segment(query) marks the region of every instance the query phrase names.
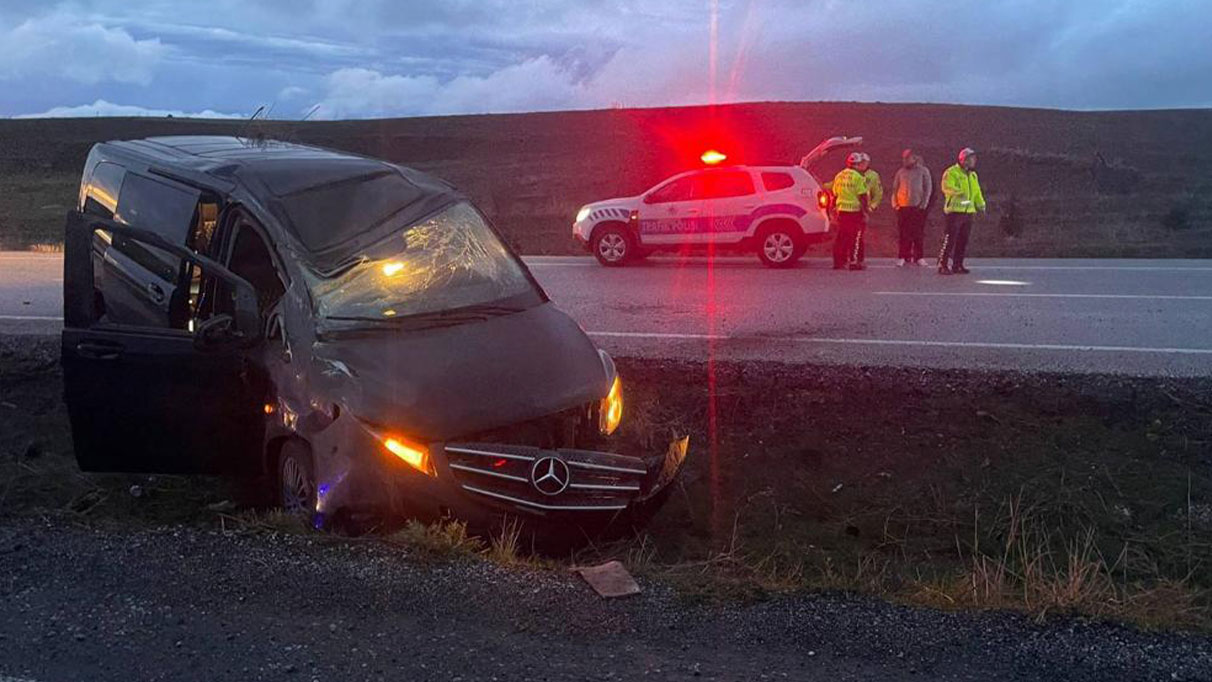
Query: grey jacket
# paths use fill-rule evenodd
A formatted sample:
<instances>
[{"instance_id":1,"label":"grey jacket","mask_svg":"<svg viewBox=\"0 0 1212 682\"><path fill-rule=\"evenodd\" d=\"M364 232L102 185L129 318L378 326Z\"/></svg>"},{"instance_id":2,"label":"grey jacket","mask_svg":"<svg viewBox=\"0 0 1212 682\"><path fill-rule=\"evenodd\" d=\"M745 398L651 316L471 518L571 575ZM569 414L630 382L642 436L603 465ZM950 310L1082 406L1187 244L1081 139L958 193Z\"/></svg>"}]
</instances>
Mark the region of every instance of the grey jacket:
<instances>
[{"instance_id":1,"label":"grey jacket","mask_svg":"<svg viewBox=\"0 0 1212 682\"><path fill-rule=\"evenodd\" d=\"M931 175L928 169L920 163L912 168L901 167L894 175L892 186L892 204L894 208L914 207L924 209L928 206L933 189Z\"/></svg>"}]
</instances>

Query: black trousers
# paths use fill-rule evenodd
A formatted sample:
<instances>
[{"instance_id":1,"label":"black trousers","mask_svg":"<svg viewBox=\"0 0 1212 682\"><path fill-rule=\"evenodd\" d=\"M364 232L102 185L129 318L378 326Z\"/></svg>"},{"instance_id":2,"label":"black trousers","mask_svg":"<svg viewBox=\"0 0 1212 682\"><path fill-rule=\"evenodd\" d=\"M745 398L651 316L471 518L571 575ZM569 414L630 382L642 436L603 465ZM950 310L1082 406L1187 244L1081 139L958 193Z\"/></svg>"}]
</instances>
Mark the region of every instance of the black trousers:
<instances>
[{"instance_id":1,"label":"black trousers","mask_svg":"<svg viewBox=\"0 0 1212 682\"><path fill-rule=\"evenodd\" d=\"M943 242L939 257L939 267L947 266L950 258L950 268L958 268L963 266L966 251L973 220L972 214L960 213L946 214L945 230Z\"/></svg>"},{"instance_id":2,"label":"black trousers","mask_svg":"<svg viewBox=\"0 0 1212 682\"><path fill-rule=\"evenodd\" d=\"M923 258L923 243L927 214L926 209L914 207L903 207L897 209L896 213L899 241L898 258L910 261L916 261Z\"/></svg>"},{"instance_id":3,"label":"black trousers","mask_svg":"<svg viewBox=\"0 0 1212 682\"><path fill-rule=\"evenodd\" d=\"M833 261L835 267L841 267L853 262L858 262L862 233L865 229L866 225L865 215L861 212L837 212L836 217L838 228L833 247Z\"/></svg>"}]
</instances>

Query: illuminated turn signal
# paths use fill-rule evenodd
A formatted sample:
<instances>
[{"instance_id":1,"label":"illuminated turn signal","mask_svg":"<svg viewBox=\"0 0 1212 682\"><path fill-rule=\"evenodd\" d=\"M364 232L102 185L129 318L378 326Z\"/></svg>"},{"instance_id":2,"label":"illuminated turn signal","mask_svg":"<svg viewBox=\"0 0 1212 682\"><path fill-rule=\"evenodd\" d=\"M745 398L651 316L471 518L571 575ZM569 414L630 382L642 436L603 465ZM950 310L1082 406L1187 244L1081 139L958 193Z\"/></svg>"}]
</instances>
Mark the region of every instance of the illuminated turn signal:
<instances>
[{"instance_id":1,"label":"illuminated turn signal","mask_svg":"<svg viewBox=\"0 0 1212 682\"><path fill-rule=\"evenodd\" d=\"M703 153L700 158L703 163L709 165L716 165L728 159L726 155L714 149L710 149Z\"/></svg>"},{"instance_id":2,"label":"illuminated turn signal","mask_svg":"<svg viewBox=\"0 0 1212 682\"><path fill-rule=\"evenodd\" d=\"M431 463L429 456L428 448L420 444L410 442L399 438L389 437L382 440L385 448L391 453L410 466L428 475L436 475Z\"/></svg>"},{"instance_id":3,"label":"illuminated turn signal","mask_svg":"<svg viewBox=\"0 0 1212 682\"><path fill-rule=\"evenodd\" d=\"M616 431L621 422L623 410L623 398L620 378L616 376L607 396L601 400L599 408L599 430L604 435L611 435Z\"/></svg>"},{"instance_id":4,"label":"illuminated turn signal","mask_svg":"<svg viewBox=\"0 0 1212 682\"><path fill-rule=\"evenodd\" d=\"M828 209L830 205L830 197L828 193L822 191L818 193L818 204L821 209Z\"/></svg>"},{"instance_id":5,"label":"illuminated turn signal","mask_svg":"<svg viewBox=\"0 0 1212 682\"><path fill-rule=\"evenodd\" d=\"M382 264L382 272L384 276L391 277L401 273L405 267L404 263L397 261L390 261Z\"/></svg>"}]
</instances>

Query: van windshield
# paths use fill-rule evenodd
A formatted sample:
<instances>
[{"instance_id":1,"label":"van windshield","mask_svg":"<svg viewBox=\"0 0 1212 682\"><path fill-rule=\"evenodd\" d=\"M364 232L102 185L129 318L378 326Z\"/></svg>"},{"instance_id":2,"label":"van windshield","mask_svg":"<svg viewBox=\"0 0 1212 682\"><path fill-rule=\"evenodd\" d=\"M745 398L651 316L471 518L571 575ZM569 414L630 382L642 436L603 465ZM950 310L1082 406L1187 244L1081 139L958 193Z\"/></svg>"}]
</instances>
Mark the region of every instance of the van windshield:
<instances>
[{"instance_id":1,"label":"van windshield","mask_svg":"<svg viewBox=\"0 0 1212 682\"><path fill-rule=\"evenodd\" d=\"M542 302L542 297L521 266L505 247L477 210L466 202L460 202L421 222L392 233L332 275L308 272L308 280L321 316L335 320L388 321L456 309L493 304L519 308L530 307Z\"/></svg>"}]
</instances>

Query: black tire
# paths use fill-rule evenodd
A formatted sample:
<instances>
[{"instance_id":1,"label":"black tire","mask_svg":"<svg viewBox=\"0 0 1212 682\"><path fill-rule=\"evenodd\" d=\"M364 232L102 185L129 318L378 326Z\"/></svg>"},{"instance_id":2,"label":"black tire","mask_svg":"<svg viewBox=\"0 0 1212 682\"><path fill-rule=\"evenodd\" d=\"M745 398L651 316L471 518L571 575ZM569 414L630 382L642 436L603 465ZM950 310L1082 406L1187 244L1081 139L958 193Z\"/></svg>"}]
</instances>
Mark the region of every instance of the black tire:
<instances>
[{"instance_id":1,"label":"black tire","mask_svg":"<svg viewBox=\"0 0 1212 682\"><path fill-rule=\"evenodd\" d=\"M608 267L619 267L625 265L633 258L637 248L630 232L624 226L608 225L595 230L591 243L591 248L594 255L601 264Z\"/></svg>"},{"instance_id":2,"label":"black tire","mask_svg":"<svg viewBox=\"0 0 1212 682\"><path fill-rule=\"evenodd\" d=\"M775 268L783 268L790 267L802 257L807 249L801 230L794 224L781 222L763 228L758 234L756 245L757 254L764 266Z\"/></svg>"},{"instance_id":3,"label":"black tire","mask_svg":"<svg viewBox=\"0 0 1212 682\"><path fill-rule=\"evenodd\" d=\"M306 518L310 522L316 511L317 492L315 471L311 453L305 444L294 439L283 444L277 463L274 480L277 505L286 513Z\"/></svg>"}]
</instances>

